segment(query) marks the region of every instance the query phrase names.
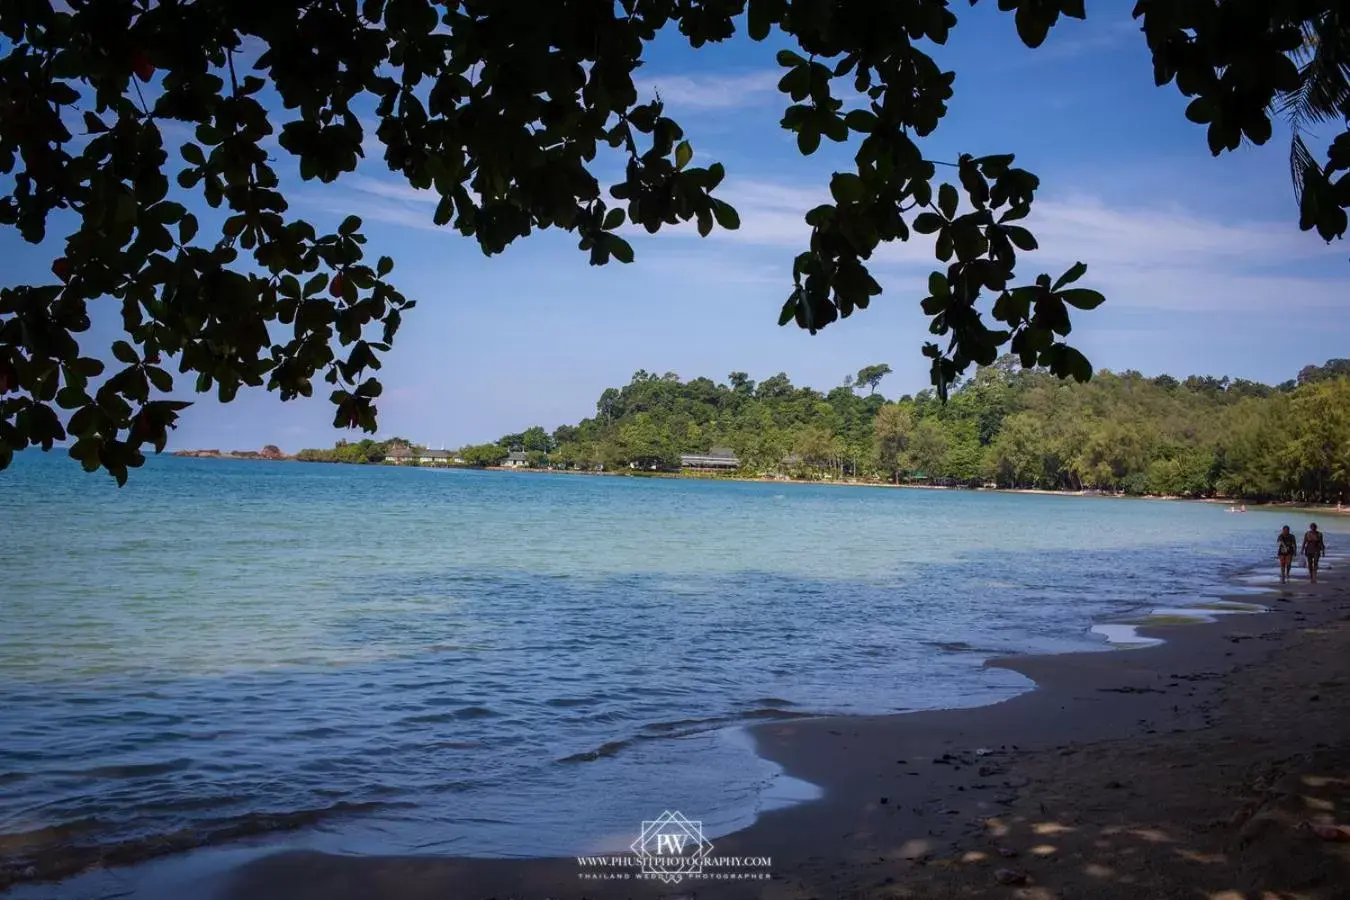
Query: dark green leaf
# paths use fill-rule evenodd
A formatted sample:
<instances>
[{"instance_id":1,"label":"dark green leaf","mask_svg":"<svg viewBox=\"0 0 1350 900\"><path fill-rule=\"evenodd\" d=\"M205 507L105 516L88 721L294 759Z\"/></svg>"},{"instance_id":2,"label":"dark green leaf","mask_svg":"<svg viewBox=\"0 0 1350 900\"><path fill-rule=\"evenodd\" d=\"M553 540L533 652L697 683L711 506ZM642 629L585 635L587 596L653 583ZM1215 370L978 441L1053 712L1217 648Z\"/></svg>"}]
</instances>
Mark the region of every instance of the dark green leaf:
<instances>
[{"instance_id":1,"label":"dark green leaf","mask_svg":"<svg viewBox=\"0 0 1350 900\"><path fill-rule=\"evenodd\" d=\"M147 366L145 371L149 379L158 391L167 393L173 390L173 380L171 374L160 368L153 366Z\"/></svg>"},{"instance_id":2,"label":"dark green leaf","mask_svg":"<svg viewBox=\"0 0 1350 900\"><path fill-rule=\"evenodd\" d=\"M1092 378L1092 368L1090 362L1078 351L1071 347L1064 346L1062 359L1064 370L1078 382L1086 382Z\"/></svg>"},{"instance_id":3,"label":"dark green leaf","mask_svg":"<svg viewBox=\"0 0 1350 900\"><path fill-rule=\"evenodd\" d=\"M802 126L797 139L799 150L803 155L810 155L814 153L819 146L821 137L820 131L812 125L808 123Z\"/></svg>"},{"instance_id":4,"label":"dark green leaf","mask_svg":"<svg viewBox=\"0 0 1350 900\"><path fill-rule=\"evenodd\" d=\"M947 183L943 183L939 188L938 197L938 206L942 214L949 220L954 218L958 209L959 198L955 187Z\"/></svg>"},{"instance_id":5,"label":"dark green leaf","mask_svg":"<svg viewBox=\"0 0 1350 900\"><path fill-rule=\"evenodd\" d=\"M616 235L607 235L607 243L614 258L620 262L625 264L633 262L634 254L632 247L622 238Z\"/></svg>"},{"instance_id":6,"label":"dark green leaf","mask_svg":"<svg viewBox=\"0 0 1350 900\"><path fill-rule=\"evenodd\" d=\"M712 210L718 225L725 230L738 230L741 224L738 213L729 203L712 198Z\"/></svg>"},{"instance_id":7,"label":"dark green leaf","mask_svg":"<svg viewBox=\"0 0 1350 900\"><path fill-rule=\"evenodd\" d=\"M117 360L128 365L136 365L140 361L138 355L130 344L122 340L117 340L112 345L112 353Z\"/></svg>"},{"instance_id":8,"label":"dark green leaf","mask_svg":"<svg viewBox=\"0 0 1350 900\"><path fill-rule=\"evenodd\" d=\"M1008 238L1018 249L1029 252L1037 249L1038 244L1035 238L1030 231L1023 227L1010 225L1005 227L1004 231Z\"/></svg>"},{"instance_id":9,"label":"dark green leaf","mask_svg":"<svg viewBox=\"0 0 1350 900\"><path fill-rule=\"evenodd\" d=\"M1086 273L1087 268L1085 264L1081 262L1077 262L1057 280L1053 284L1051 290L1058 292L1062 287L1077 281Z\"/></svg>"},{"instance_id":10,"label":"dark green leaf","mask_svg":"<svg viewBox=\"0 0 1350 900\"><path fill-rule=\"evenodd\" d=\"M914 221L913 225L913 229L916 233L923 234L930 234L938 232L944 225L944 220L937 213L925 212L918 215Z\"/></svg>"},{"instance_id":11,"label":"dark green leaf","mask_svg":"<svg viewBox=\"0 0 1350 900\"><path fill-rule=\"evenodd\" d=\"M850 173L835 173L831 180L831 192L836 202L841 203L859 202L864 198L865 186L862 180L858 175Z\"/></svg>"},{"instance_id":12,"label":"dark green leaf","mask_svg":"<svg viewBox=\"0 0 1350 900\"><path fill-rule=\"evenodd\" d=\"M1069 305L1082 310L1091 310L1101 305L1105 300L1104 296L1098 292L1086 289L1069 289L1058 293L1062 300Z\"/></svg>"}]
</instances>

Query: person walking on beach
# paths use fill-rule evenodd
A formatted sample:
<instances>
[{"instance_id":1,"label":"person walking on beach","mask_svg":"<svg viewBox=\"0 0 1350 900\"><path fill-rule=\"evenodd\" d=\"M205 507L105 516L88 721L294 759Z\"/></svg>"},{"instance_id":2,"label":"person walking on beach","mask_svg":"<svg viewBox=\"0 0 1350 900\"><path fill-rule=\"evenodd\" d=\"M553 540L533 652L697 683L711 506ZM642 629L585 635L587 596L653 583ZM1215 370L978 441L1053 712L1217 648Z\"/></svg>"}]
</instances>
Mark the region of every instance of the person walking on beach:
<instances>
[{"instance_id":1,"label":"person walking on beach","mask_svg":"<svg viewBox=\"0 0 1350 900\"><path fill-rule=\"evenodd\" d=\"M1316 584L1319 561L1325 551L1324 535L1318 530L1316 523L1310 523L1308 532L1304 535L1302 548L1309 569L1311 582Z\"/></svg>"},{"instance_id":2,"label":"person walking on beach","mask_svg":"<svg viewBox=\"0 0 1350 900\"><path fill-rule=\"evenodd\" d=\"M1280 583L1286 583L1289 579L1294 558L1297 551L1297 541L1287 524L1278 536L1277 545L1277 553L1280 565Z\"/></svg>"}]
</instances>

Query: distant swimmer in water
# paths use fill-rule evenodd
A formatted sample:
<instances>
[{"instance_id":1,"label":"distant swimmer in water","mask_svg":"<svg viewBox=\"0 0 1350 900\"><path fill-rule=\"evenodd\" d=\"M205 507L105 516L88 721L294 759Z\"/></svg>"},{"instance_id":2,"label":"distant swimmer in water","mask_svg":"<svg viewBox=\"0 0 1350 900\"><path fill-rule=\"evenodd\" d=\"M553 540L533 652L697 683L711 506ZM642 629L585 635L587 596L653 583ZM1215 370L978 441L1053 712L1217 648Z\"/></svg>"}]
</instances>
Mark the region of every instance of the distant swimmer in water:
<instances>
[{"instance_id":1,"label":"distant swimmer in water","mask_svg":"<svg viewBox=\"0 0 1350 900\"><path fill-rule=\"evenodd\" d=\"M1286 524L1277 538L1277 551L1280 567L1280 581L1285 584L1289 579L1294 558L1297 551L1297 540L1289 528Z\"/></svg>"}]
</instances>

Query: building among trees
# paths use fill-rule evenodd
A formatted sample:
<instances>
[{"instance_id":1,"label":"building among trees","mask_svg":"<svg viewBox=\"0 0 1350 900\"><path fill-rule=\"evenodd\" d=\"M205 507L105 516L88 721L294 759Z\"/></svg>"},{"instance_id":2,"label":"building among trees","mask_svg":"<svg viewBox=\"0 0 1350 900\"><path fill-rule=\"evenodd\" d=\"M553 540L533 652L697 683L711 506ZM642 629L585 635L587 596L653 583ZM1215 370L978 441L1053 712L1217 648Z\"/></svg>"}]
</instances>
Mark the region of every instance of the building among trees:
<instances>
[{"instance_id":1,"label":"building among trees","mask_svg":"<svg viewBox=\"0 0 1350 900\"><path fill-rule=\"evenodd\" d=\"M683 469L705 471L724 471L735 470L740 467L740 462L734 451L726 447L716 447L704 454L681 454L679 466Z\"/></svg>"}]
</instances>

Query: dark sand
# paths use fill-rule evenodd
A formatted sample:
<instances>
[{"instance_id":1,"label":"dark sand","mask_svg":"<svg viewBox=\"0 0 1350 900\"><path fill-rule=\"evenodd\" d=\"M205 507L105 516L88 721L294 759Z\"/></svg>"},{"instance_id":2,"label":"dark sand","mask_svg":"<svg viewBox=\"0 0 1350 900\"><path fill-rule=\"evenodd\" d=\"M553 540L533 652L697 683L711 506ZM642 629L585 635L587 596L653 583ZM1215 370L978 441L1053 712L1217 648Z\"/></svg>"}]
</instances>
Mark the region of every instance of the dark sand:
<instances>
[{"instance_id":1,"label":"dark sand","mask_svg":"<svg viewBox=\"0 0 1350 900\"><path fill-rule=\"evenodd\" d=\"M824 799L767 814L747 830L716 840L714 855L773 857L770 881L582 881L575 859L511 860L343 857L304 852L278 854L241 866L217 885L225 900L462 900L560 898L936 898L1190 898L1194 900L1290 900L1294 898L1350 898L1350 843L1321 837L1310 825L1350 822L1350 583L1329 571L1320 586L1297 582L1269 597L1272 614L1224 616L1214 623L1150 628L1167 643L1151 648L993 661L1035 679L1038 689L986 708L874 717L825 718L767 724L753 729L761 751L794 775L824 787Z\"/></svg>"}]
</instances>

